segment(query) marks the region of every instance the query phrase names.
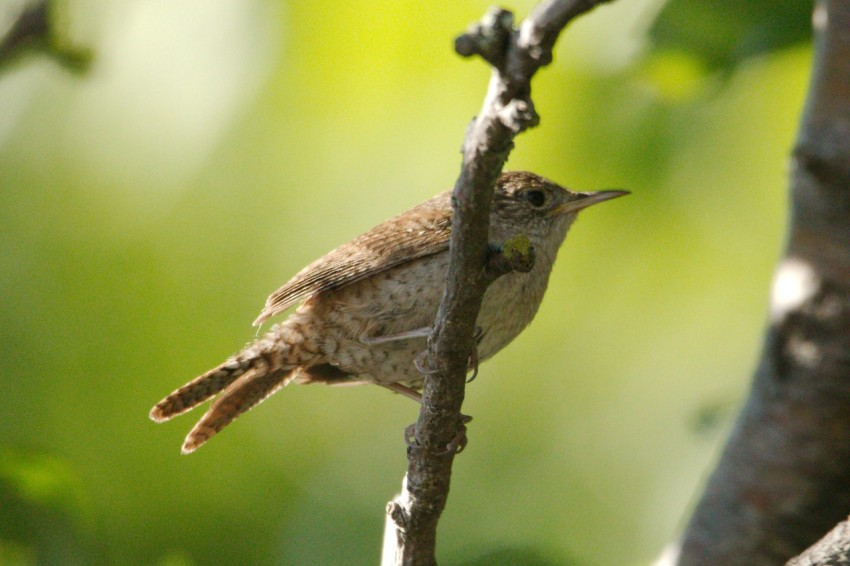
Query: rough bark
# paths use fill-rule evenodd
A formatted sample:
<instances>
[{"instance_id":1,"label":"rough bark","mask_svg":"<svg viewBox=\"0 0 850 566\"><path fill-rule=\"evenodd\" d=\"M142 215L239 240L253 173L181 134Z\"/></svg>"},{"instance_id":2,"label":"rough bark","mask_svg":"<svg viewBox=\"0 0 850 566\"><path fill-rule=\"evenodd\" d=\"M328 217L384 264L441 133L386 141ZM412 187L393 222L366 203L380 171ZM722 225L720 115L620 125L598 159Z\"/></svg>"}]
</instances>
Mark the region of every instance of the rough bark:
<instances>
[{"instance_id":1,"label":"rough bark","mask_svg":"<svg viewBox=\"0 0 850 566\"><path fill-rule=\"evenodd\" d=\"M808 548L805 552L789 561L786 566L850 566L850 521L845 520L839 524L831 531L814 545Z\"/></svg>"}]
</instances>

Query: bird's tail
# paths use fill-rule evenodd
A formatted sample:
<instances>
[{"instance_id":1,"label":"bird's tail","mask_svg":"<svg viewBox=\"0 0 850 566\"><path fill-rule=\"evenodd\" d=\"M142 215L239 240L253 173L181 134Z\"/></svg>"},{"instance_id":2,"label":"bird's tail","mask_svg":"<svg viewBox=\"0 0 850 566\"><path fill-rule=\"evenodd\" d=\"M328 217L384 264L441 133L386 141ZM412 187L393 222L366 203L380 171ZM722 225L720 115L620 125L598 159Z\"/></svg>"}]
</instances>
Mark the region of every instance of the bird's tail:
<instances>
[{"instance_id":1,"label":"bird's tail","mask_svg":"<svg viewBox=\"0 0 850 566\"><path fill-rule=\"evenodd\" d=\"M263 368L255 368L243 374L227 387L220 397L216 399L208 411L196 424L187 436L182 447L182 453L187 454L191 453L239 416L260 403L281 388L288 384L291 379L292 368L268 372Z\"/></svg>"},{"instance_id":2,"label":"bird's tail","mask_svg":"<svg viewBox=\"0 0 850 566\"><path fill-rule=\"evenodd\" d=\"M153 421L163 422L184 413L220 393L219 397L187 436L182 449L184 455L192 452L240 415L254 407L290 381L293 370L298 366L286 359L280 342L270 334L266 339L258 341L224 363L189 382L166 397L152 408L149 415Z\"/></svg>"},{"instance_id":3,"label":"bird's tail","mask_svg":"<svg viewBox=\"0 0 850 566\"><path fill-rule=\"evenodd\" d=\"M226 388L235 380L250 370L251 359L241 359L237 356L187 383L170 394L154 406L149 413L149 417L156 422L165 422L190 410L214 396Z\"/></svg>"}]
</instances>

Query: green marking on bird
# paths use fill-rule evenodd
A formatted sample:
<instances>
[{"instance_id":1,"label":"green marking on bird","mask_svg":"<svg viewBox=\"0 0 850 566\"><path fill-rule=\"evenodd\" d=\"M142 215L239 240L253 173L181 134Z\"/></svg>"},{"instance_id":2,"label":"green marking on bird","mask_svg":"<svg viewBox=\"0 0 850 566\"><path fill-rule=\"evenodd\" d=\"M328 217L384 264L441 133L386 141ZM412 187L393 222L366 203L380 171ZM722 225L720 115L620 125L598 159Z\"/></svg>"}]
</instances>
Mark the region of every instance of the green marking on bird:
<instances>
[{"instance_id":1,"label":"green marking on bird","mask_svg":"<svg viewBox=\"0 0 850 566\"><path fill-rule=\"evenodd\" d=\"M501 252L507 262L514 270L526 273L530 271L533 267L535 258L534 247L528 237L524 233L507 239L501 248Z\"/></svg>"}]
</instances>

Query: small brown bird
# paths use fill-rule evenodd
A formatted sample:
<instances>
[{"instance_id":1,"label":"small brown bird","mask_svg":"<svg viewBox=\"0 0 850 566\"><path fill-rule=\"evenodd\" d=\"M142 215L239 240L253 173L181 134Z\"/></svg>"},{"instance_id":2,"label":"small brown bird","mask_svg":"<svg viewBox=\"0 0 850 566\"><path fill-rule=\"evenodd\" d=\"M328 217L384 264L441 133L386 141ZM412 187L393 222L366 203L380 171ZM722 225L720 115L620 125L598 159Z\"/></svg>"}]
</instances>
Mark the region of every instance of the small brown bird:
<instances>
[{"instance_id":1,"label":"small brown bird","mask_svg":"<svg viewBox=\"0 0 850 566\"><path fill-rule=\"evenodd\" d=\"M449 260L448 248L452 213L450 192L445 192L379 225L307 266L268 298L264 309L253 324L257 325L304 299L303 303L289 317L226 362L181 387L154 406L149 417L158 422L169 420L222 393L188 435L181 451L191 453L229 423L290 382L338 384L373 383L418 400L424 377L418 366L417 357L424 349L443 293ZM532 320L542 300L556 254L579 210L629 193L621 190L580 193L572 192L529 172L505 172L499 177L493 197L489 231L489 244L497 247L514 237L526 237L534 249L534 265L528 273L511 272L495 280L486 291L477 322L478 361L488 359L512 341Z\"/></svg>"}]
</instances>

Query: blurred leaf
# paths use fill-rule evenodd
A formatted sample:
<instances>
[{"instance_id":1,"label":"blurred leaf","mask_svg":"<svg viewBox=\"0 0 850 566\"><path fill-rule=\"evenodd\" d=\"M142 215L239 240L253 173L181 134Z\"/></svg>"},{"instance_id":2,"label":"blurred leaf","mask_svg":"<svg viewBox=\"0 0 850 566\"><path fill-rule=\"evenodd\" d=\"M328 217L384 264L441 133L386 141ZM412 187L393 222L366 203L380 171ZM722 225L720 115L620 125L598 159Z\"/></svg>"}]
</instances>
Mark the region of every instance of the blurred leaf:
<instances>
[{"instance_id":1,"label":"blurred leaf","mask_svg":"<svg viewBox=\"0 0 850 566\"><path fill-rule=\"evenodd\" d=\"M23 545L0 539L0 564L15 566L23 566L36 564L34 552L30 549Z\"/></svg>"},{"instance_id":2,"label":"blurred leaf","mask_svg":"<svg viewBox=\"0 0 850 566\"><path fill-rule=\"evenodd\" d=\"M712 2L696 0L671 0L663 9L649 32L657 50L680 50L690 54L702 61L709 69L728 71L747 58L784 48L809 39L811 35L811 23L812 1L790 0L779 2L768 0L719 0Z\"/></svg>"},{"instance_id":3,"label":"blurred leaf","mask_svg":"<svg viewBox=\"0 0 850 566\"><path fill-rule=\"evenodd\" d=\"M19 500L25 503L65 511L77 516L81 511L82 487L80 479L67 463L53 456L12 450L8 448L0 448L0 483Z\"/></svg>"},{"instance_id":4,"label":"blurred leaf","mask_svg":"<svg viewBox=\"0 0 850 566\"><path fill-rule=\"evenodd\" d=\"M3 510L0 520L0 539L4 539L0 549L0 558L7 554L24 558L25 564L32 555L37 556L38 563L82 563L82 544L79 537L80 527L84 521L83 489L81 480L68 463L50 455L0 448L0 506Z\"/></svg>"},{"instance_id":5,"label":"blurred leaf","mask_svg":"<svg viewBox=\"0 0 850 566\"><path fill-rule=\"evenodd\" d=\"M659 99L670 103L691 101L702 92L705 84L706 67L701 60L682 51L657 51L647 58L637 72L638 77L652 87Z\"/></svg>"},{"instance_id":6,"label":"blurred leaf","mask_svg":"<svg viewBox=\"0 0 850 566\"><path fill-rule=\"evenodd\" d=\"M195 563L187 553L183 551L175 551L166 555L158 562L158 566L191 566Z\"/></svg>"}]
</instances>

